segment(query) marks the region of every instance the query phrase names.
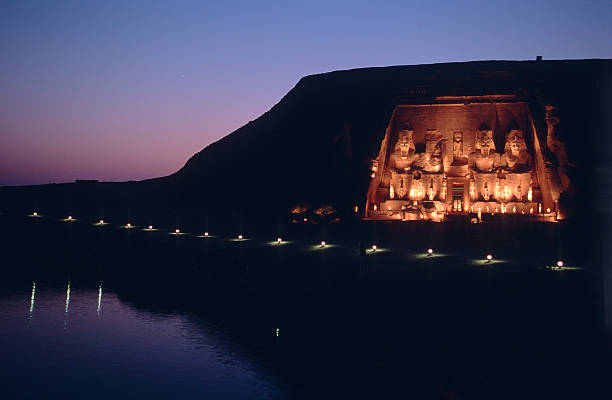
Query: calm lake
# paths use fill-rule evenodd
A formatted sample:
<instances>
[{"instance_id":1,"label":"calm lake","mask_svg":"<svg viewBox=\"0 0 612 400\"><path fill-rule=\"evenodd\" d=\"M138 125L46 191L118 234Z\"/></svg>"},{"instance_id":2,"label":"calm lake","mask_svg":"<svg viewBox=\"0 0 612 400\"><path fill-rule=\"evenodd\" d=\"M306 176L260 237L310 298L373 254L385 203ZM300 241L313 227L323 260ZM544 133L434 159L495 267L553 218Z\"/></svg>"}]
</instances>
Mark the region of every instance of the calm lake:
<instances>
[{"instance_id":1,"label":"calm lake","mask_svg":"<svg viewBox=\"0 0 612 400\"><path fill-rule=\"evenodd\" d=\"M279 383L250 360L233 351L220 339L215 327L201 324L186 315L153 313L139 310L121 301L117 295L103 286L93 290L72 285L61 288L50 286L33 284L31 288L15 287L0 300L0 347L5 366L2 391L9 398L172 398L180 397L221 398L279 398L284 391Z\"/></svg>"},{"instance_id":2,"label":"calm lake","mask_svg":"<svg viewBox=\"0 0 612 400\"><path fill-rule=\"evenodd\" d=\"M576 270L556 271L545 267L549 254L534 253L526 260L497 257L489 265L454 250L429 256L415 253L414 249L379 245L379 252L360 257L354 243L340 242L330 234L325 249L301 238L278 245L269 240L251 238L241 241L218 237L207 239L138 230L100 229L85 223L36 222L4 216L1 227L3 279L0 284L0 345L2 398L213 398L217 399L320 398L516 399L603 398L609 387L609 349L602 316L600 280L597 269L585 264ZM540 249L554 249L557 232L550 243Z\"/></svg>"}]
</instances>

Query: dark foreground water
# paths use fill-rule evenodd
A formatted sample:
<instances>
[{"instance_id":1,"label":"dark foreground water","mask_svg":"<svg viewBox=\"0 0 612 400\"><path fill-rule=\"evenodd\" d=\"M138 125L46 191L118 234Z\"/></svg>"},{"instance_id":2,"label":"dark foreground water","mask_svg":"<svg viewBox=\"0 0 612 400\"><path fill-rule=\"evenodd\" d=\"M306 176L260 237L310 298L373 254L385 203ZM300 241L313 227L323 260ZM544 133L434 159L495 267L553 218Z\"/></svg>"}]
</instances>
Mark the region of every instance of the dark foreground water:
<instances>
[{"instance_id":1,"label":"dark foreground water","mask_svg":"<svg viewBox=\"0 0 612 400\"><path fill-rule=\"evenodd\" d=\"M218 339L213 327L204 326L180 314L159 314L141 311L121 301L116 294L103 287L97 290L68 286L64 288L33 284L31 288L16 287L0 301L0 342L3 365L3 398L175 398L179 397L224 398L277 398L282 391L274 377L261 371L255 363L235 353Z\"/></svg>"},{"instance_id":2,"label":"dark foreground water","mask_svg":"<svg viewBox=\"0 0 612 400\"><path fill-rule=\"evenodd\" d=\"M324 250L303 238L278 246L263 238L241 241L122 229L3 216L1 228L2 278L0 285L0 398L283 398L544 399L609 398L610 357L609 338L604 326L600 272L596 265L574 259L576 270L556 271L544 267L556 261L558 235L533 234L532 241L541 236L542 243L514 243L503 258L499 256L489 265L474 257L484 249L439 250L430 258L408 246L379 244L379 252L361 257L354 244L327 235L329 245ZM439 237L426 229L413 240ZM481 232L482 242L496 243L496 238ZM519 248L539 248L541 251L511 253Z\"/></svg>"}]
</instances>

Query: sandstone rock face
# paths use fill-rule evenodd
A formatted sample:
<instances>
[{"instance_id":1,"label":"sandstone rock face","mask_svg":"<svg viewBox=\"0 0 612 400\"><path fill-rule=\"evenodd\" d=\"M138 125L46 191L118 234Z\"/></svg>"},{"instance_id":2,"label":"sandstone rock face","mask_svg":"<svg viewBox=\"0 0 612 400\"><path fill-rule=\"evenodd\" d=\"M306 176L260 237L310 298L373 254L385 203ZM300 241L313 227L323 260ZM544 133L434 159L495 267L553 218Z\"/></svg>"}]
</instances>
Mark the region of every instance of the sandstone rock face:
<instances>
[{"instance_id":1,"label":"sandstone rock face","mask_svg":"<svg viewBox=\"0 0 612 400\"><path fill-rule=\"evenodd\" d=\"M431 220L442 221L450 214L473 214L480 221L485 214L511 213L546 219L562 218L557 202L561 194L570 187L567 175L563 173L563 163L568 164L563 144L554 133L555 120L548 116L548 146L552 155L545 157L533 119L527 102L517 96L473 96L461 103L438 97L434 104L409 104L397 105L390 121L378 156L373 162L378 172L372 175L367 197L366 219Z\"/></svg>"}]
</instances>

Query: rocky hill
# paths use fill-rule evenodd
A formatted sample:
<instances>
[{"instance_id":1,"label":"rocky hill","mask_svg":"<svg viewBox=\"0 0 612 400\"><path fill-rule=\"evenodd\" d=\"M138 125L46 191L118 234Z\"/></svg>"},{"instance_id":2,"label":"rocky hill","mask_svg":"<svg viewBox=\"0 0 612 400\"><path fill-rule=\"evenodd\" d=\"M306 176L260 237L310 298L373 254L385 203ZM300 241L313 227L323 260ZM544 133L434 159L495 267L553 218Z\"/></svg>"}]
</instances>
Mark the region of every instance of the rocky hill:
<instances>
[{"instance_id":1,"label":"rocky hill","mask_svg":"<svg viewBox=\"0 0 612 400\"><path fill-rule=\"evenodd\" d=\"M369 181L369 162L377 154L395 104L428 104L440 96L460 96L506 94L518 95L528 101L534 119L545 132L544 110L546 105L553 104L559 108L562 140L566 142L569 161L577 166L575 179L579 184L578 192L592 190L597 184L593 171L607 160L606 146L608 138L606 121L612 90L612 60L568 60L564 61L491 61L369 68L333 72L304 77L276 106L258 118L192 156L181 170L167 177L139 182L96 184L47 185L21 188L2 188L2 207L32 206L33 192L38 202L43 198L48 206L63 207L68 202L74 207L83 196L89 196L109 208L123 207L128 203L133 209L145 204L156 209L227 210L285 210L298 202L312 205L330 204L340 210L364 205Z\"/></svg>"},{"instance_id":2,"label":"rocky hill","mask_svg":"<svg viewBox=\"0 0 612 400\"><path fill-rule=\"evenodd\" d=\"M606 155L600 151L604 140L605 97L611 85L612 73L612 60L582 60L578 61L491 61L360 69L335 72L305 77L269 112L194 155L180 171L167 179L179 183L183 190L201 194L205 203L291 204L297 202L334 204L340 207L363 204L369 178L369 162L377 153L395 104L433 102L437 96L461 96L503 94L517 94L528 101L537 124L545 133L544 108L549 103L559 107L562 124L562 140L566 142L570 161L591 171L594 166L602 164Z\"/></svg>"}]
</instances>

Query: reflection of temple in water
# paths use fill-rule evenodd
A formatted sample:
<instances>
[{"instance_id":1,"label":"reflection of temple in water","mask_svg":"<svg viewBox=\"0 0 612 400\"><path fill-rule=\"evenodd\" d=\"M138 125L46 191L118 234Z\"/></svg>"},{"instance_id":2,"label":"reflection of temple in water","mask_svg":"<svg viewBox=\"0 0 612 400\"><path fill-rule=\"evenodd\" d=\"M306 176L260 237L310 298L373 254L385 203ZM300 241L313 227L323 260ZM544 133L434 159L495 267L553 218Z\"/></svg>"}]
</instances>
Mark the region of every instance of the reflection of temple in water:
<instances>
[{"instance_id":1,"label":"reflection of temple in water","mask_svg":"<svg viewBox=\"0 0 612 400\"><path fill-rule=\"evenodd\" d=\"M367 196L366 219L423 220L441 221L454 214L467 215L482 221L483 216L495 214L517 214L552 220L563 217L559 204L560 195L569 189L569 181L565 172L567 165L564 146L557 138L556 127L558 123L555 106L546 107L547 132L538 133L527 104L514 96L437 97L435 103L429 104L396 106L389 123L378 156L372 163L371 180Z\"/></svg>"}]
</instances>

